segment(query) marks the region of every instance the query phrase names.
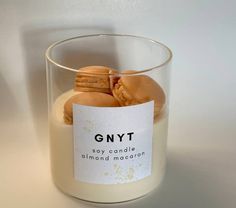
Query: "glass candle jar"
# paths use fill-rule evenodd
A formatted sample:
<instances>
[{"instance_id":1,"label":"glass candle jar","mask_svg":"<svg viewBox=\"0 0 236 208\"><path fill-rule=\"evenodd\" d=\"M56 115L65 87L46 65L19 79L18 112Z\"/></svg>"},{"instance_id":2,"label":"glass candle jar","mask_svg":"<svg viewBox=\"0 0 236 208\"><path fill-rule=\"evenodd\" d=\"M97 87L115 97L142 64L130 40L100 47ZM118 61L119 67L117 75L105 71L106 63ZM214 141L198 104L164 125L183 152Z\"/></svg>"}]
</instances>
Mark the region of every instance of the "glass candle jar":
<instances>
[{"instance_id":1,"label":"glass candle jar","mask_svg":"<svg viewBox=\"0 0 236 208\"><path fill-rule=\"evenodd\" d=\"M96 202L110 203L131 200L145 195L157 187L160 183L165 173L168 120L168 105L170 64L172 56L170 49L158 42L146 38L128 35L99 34L72 38L58 42L49 47L46 53L47 69L48 96L50 134L50 147L52 176L57 187L65 193L81 199Z\"/></svg>"}]
</instances>

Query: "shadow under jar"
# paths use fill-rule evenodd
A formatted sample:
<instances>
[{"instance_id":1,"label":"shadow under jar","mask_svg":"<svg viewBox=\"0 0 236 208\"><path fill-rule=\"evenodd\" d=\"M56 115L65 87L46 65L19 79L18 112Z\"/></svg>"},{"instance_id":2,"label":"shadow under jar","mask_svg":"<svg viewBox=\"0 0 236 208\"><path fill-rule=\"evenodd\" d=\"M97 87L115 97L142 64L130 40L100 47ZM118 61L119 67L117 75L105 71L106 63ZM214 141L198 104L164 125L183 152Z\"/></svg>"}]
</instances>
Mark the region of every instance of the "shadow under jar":
<instances>
[{"instance_id":1,"label":"shadow under jar","mask_svg":"<svg viewBox=\"0 0 236 208\"><path fill-rule=\"evenodd\" d=\"M58 42L49 47L46 53L47 69L48 96L50 134L50 148L52 176L57 187L65 193L81 199L95 202L110 203L125 201L143 196L159 186L165 172L167 135L168 125L168 104L170 64L172 56L171 51L161 43L146 38L128 35L100 34L96 35L80 36Z\"/></svg>"}]
</instances>

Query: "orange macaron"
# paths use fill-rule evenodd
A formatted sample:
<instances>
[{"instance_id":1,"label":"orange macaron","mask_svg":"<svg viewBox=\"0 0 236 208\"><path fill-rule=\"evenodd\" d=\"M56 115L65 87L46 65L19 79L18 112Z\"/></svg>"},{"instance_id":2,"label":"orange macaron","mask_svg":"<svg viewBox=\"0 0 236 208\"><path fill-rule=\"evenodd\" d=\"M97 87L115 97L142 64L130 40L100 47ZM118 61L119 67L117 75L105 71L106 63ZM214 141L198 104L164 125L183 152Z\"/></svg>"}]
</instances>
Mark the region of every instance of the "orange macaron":
<instances>
[{"instance_id":1,"label":"orange macaron","mask_svg":"<svg viewBox=\"0 0 236 208\"><path fill-rule=\"evenodd\" d=\"M115 85L112 90L113 95L118 101L121 106L126 106L139 104L147 102L153 100L154 102L154 117L156 118L160 113L164 105L166 100L164 91L163 90L159 84L150 77L146 75L137 75L133 74L135 75L125 75L121 76L117 83Z\"/></svg>"}]
</instances>

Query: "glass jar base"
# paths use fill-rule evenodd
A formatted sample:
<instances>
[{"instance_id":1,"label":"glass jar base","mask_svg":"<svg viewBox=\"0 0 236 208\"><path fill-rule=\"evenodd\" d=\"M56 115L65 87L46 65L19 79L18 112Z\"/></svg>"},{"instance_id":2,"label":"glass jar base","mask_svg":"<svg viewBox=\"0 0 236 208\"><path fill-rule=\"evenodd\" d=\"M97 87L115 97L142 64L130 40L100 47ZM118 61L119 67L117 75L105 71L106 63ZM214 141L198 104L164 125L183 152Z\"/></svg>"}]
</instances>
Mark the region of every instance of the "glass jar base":
<instances>
[{"instance_id":1,"label":"glass jar base","mask_svg":"<svg viewBox=\"0 0 236 208\"><path fill-rule=\"evenodd\" d=\"M101 194L102 190L98 191L100 193L99 196L93 195L95 194L91 195L87 194L83 191L85 193L79 193L79 191L77 190L72 190L72 188L65 187L62 185L57 183L54 178L54 183L58 190L65 194L66 195L70 196L82 201L90 203L108 204L119 203L123 203L143 198L155 191L155 190L160 188L162 182L165 174L163 173L159 179L160 180L155 182L155 185L150 186L144 190L138 193L134 191L135 189L128 195L127 196L127 191L121 193L119 192L113 193L110 191L109 195L107 190L112 190L109 188L103 192L102 197Z\"/></svg>"}]
</instances>

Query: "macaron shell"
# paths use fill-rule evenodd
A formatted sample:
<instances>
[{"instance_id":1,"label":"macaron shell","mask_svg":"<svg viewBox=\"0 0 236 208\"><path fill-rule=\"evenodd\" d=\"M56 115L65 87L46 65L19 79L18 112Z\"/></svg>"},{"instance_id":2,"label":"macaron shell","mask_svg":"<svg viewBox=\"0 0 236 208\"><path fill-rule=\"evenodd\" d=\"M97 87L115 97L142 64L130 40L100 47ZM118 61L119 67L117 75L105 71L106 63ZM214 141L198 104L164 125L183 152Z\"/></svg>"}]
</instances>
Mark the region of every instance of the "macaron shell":
<instances>
[{"instance_id":1,"label":"macaron shell","mask_svg":"<svg viewBox=\"0 0 236 208\"><path fill-rule=\"evenodd\" d=\"M116 70L109 67L103 66L85 66L87 67L83 67L78 70L78 72L82 72L98 74L102 74L106 75L110 73L115 73L116 71Z\"/></svg>"},{"instance_id":2,"label":"macaron shell","mask_svg":"<svg viewBox=\"0 0 236 208\"><path fill-rule=\"evenodd\" d=\"M108 94L97 92L84 92L77 95L73 96L68 100L66 102L64 106L64 120L66 124L72 124L73 122L73 111L72 107L74 103L77 104L89 106L102 107L118 107L120 106L117 100L112 96Z\"/></svg>"},{"instance_id":3,"label":"macaron shell","mask_svg":"<svg viewBox=\"0 0 236 208\"><path fill-rule=\"evenodd\" d=\"M136 73L138 71L134 70L124 70L120 72L123 74L129 74Z\"/></svg>"}]
</instances>

